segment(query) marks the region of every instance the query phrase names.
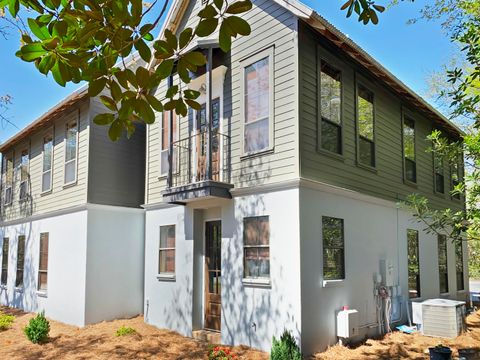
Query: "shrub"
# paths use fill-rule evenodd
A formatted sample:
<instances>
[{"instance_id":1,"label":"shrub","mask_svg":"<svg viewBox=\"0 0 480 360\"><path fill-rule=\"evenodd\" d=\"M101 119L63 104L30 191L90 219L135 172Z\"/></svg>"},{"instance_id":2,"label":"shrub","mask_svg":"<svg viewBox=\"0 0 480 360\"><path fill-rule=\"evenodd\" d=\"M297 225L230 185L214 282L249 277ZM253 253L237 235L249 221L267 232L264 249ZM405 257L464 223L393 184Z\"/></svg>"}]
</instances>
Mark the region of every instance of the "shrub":
<instances>
[{"instance_id":1,"label":"shrub","mask_svg":"<svg viewBox=\"0 0 480 360\"><path fill-rule=\"evenodd\" d=\"M208 359L211 360L228 360L237 359L237 355L234 354L229 348L216 346L211 348L208 355Z\"/></svg>"},{"instance_id":2,"label":"shrub","mask_svg":"<svg viewBox=\"0 0 480 360\"><path fill-rule=\"evenodd\" d=\"M9 329L12 324L13 324L15 317L11 315L7 315L0 312L0 331L3 331Z\"/></svg>"},{"instance_id":3,"label":"shrub","mask_svg":"<svg viewBox=\"0 0 480 360\"><path fill-rule=\"evenodd\" d=\"M48 320L44 317L44 312L42 311L35 317L30 320L28 325L24 328L24 332L26 336L32 343L37 344L45 343L48 339L50 329L50 325Z\"/></svg>"},{"instance_id":4,"label":"shrub","mask_svg":"<svg viewBox=\"0 0 480 360\"><path fill-rule=\"evenodd\" d=\"M117 337L130 335L132 334L136 334L136 330L134 328L122 326L117 330L116 335Z\"/></svg>"},{"instance_id":5,"label":"shrub","mask_svg":"<svg viewBox=\"0 0 480 360\"><path fill-rule=\"evenodd\" d=\"M299 348L297 344L295 339L291 333L286 330L285 329L279 340L274 337L272 341L272 347L270 357L271 360L301 360L302 356Z\"/></svg>"}]
</instances>

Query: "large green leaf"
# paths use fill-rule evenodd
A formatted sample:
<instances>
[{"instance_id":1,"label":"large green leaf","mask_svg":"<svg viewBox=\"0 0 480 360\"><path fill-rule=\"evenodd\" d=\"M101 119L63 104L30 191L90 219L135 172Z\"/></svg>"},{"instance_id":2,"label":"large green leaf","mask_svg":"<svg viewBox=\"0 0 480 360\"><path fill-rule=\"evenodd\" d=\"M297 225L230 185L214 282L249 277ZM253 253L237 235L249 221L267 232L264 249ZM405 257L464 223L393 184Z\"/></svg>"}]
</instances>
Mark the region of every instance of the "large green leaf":
<instances>
[{"instance_id":1,"label":"large green leaf","mask_svg":"<svg viewBox=\"0 0 480 360\"><path fill-rule=\"evenodd\" d=\"M135 49L139 52L140 56L145 62L149 62L151 58L151 50L142 38L139 38L134 44Z\"/></svg>"},{"instance_id":2,"label":"large green leaf","mask_svg":"<svg viewBox=\"0 0 480 360\"><path fill-rule=\"evenodd\" d=\"M252 9L252 3L250 0L246 0L244 1L237 1L228 6L226 12L232 14L238 14L246 12Z\"/></svg>"}]
</instances>

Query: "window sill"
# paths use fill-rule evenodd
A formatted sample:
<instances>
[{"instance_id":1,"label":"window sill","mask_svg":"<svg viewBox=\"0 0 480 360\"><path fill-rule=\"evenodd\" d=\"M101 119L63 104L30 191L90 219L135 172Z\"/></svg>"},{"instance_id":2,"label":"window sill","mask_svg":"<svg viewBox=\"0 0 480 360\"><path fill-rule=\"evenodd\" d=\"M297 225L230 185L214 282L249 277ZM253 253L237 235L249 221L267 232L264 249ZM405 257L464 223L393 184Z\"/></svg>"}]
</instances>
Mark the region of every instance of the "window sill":
<instances>
[{"instance_id":1,"label":"window sill","mask_svg":"<svg viewBox=\"0 0 480 360\"><path fill-rule=\"evenodd\" d=\"M418 184L413 182L406 179L405 180L404 178L403 183L408 186L416 189L418 188Z\"/></svg>"},{"instance_id":2,"label":"window sill","mask_svg":"<svg viewBox=\"0 0 480 360\"><path fill-rule=\"evenodd\" d=\"M40 290L36 292L37 296L43 298L48 298L48 294L47 291L42 291Z\"/></svg>"},{"instance_id":3,"label":"window sill","mask_svg":"<svg viewBox=\"0 0 480 360\"><path fill-rule=\"evenodd\" d=\"M74 186L77 185L77 180L76 180L73 182L67 183L62 186L63 189L66 189Z\"/></svg>"},{"instance_id":4,"label":"window sill","mask_svg":"<svg viewBox=\"0 0 480 360\"><path fill-rule=\"evenodd\" d=\"M445 199L445 193L441 193L434 190L434 195L439 198L444 199Z\"/></svg>"},{"instance_id":5,"label":"window sill","mask_svg":"<svg viewBox=\"0 0 480 360\"><path fill-rule=\"evenodd\" d=\"M323 280L322 287L324 288L337 287L343 285L345 281L345 279L341 279L337 280Z\"/></svg>"},{"instance_id":6,"label":"window sill","mask_svg":"<svg viewBox=\"0 0 480 360\"><path fill-rule=\"evenodd\" d=\"M176 281L176 277L175 274L159 274L161 275L157 275L157 280L160 281L167 281L174 282Z\"/></svg>"},{"instance_id":7,"label":"window sill","mask_svg":"<svg viewBox=\"0 0 480 360\"><path fill-rule=\"evenodd\" d=\"M357 161L357 167L358 167L364 170L371 172L375 174L379 173L378 172L377 168L363 164Z\"/></svg>"},{"instance_id":8,"label":"window sill","mask_svg":"<svg viewBox=\"0 0 480 360\"><path fill-rule=\"evenodd\" d=\"M319 154L324 155L336 160L340 161L345 162L345 158L343 154L340 154L329 151L322 148L318 148L317 151Z\"/></svg>"},{"instance_id":9,"label":"window sill","mask_svg":"<svg viewBox=\"0 0 480 360\"><path fill-rule=\"evenodd\" d=\"M243 285L251 287L271 288L271 282L269 278L243 278L242 281Z\"/></svg>"},{"instance_id":10,"label":"window sill","mask_svg":"<svg viewBox=\"0 0 480 360\"><path fill-rule=\"evenodd\" d=\"M40 196L44 196L49 195L52 193L52 189L48 190L47 190L40 193Z\"/></svg>"},{"instance_id":11,"label":"window sill","mask_svg":"<svg viewBox=\"0 0 480 360\"><path fill-rule=\"evenodd\" d=\"M258 157L266 155L269 155L274 153L274 148L271 148L257 152L251 153L243 153L240 158L241 161L247 160Z\"/></svg>"}]
</instances>

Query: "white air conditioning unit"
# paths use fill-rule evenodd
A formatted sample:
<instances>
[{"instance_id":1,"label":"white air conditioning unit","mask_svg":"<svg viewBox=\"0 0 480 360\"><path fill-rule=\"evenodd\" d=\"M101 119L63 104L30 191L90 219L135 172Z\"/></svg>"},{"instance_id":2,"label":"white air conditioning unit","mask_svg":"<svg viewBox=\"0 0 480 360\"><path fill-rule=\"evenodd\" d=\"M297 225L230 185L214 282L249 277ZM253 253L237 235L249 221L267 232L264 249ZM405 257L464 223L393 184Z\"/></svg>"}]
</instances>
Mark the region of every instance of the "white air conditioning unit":
<instances>
[{"instance_id":1,"label":"white air conditioning unit","mask_svg":"<svg viewBox=\"0 0 480 360\"><path fill-rule=\"evenodd\" d=\"M465 328L465 302L445 299L433 299L422 302L422 326L423 334L427 336L450 338L455 338L463 332Z\"/></svg>"},{"instance_id":2,"label":"white air conditioning unit","mask_svg":"<svg viewBox=\"0 0 480 360\"><path fill-rule=\"evenodd\" d=\"M337 314L337 337L348 339L358 335L358 311L353 309L351 310L346 309L341 311Z\"/></svg>"}]
</instances>

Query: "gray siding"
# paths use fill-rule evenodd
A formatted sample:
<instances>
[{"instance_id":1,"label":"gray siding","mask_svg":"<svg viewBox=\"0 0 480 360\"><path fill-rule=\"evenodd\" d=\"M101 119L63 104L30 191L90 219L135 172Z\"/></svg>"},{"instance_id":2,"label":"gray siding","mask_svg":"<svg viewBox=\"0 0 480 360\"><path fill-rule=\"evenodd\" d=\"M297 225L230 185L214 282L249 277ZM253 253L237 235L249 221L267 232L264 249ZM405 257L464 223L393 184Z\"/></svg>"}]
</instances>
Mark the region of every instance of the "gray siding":
<instances>
[{"instance_id":1,"label":"gray siding","mask_svg":"<svg viewBox=\"0 0 480 360\"><path fill-rule=\"evenodd\" d=\"M433 130L432 123L425 116L401 101L389 88L369 76L368 71L348 59L338 48L334 47L307 26L301 22L299 31L300 77L300 171L302 177L331 184L389 200L397 201L412 193L417 193L428 197L434 207L449 207L458 208L462 207L463 202L451 200L449 193L450 176L449 171L445 171L445 195L434 194L433 161L432 154L426 151L429 145L425 138ZM343 156L339 158L317 150L318 103L317 96L317 49L320 56L342 71L343 93ZM377 164L375 172L356 165L355 94L355 78L366 80L366 85L375 93L375 106L376 158ZM416 131L417 183L415 187L403 183L402 125L402 115L407 111L415 121Z\"/></svg>"},{"instance_id":2,"label":"gray siding","mask_svg":"<svg viewBox=\"0 0 480 360\"><path fill-rule=\"evenodd\" d=\"M254 8L243 17L251 24L252 34L247 37L239 37L233 41L231 53L227 54L225 64L228 68L224 84L223 133L231 136L231 148L232 182L236 188L246 187L278 182L299 177L298 152L298 99L297 94L298 80L296 17L284 8L270 0L253 0ZM242 130L243 120L240 115L242 94L240 93L241 69L240 61L272 46L274 50L274 151L258 156L242 158ZM149 127L148 133L147 176L146 202L151 204L162 201L161 191L165 189L166 180L160 177L160 154L161 114L157 114L157 121ZM180 31L186 26L195 26L201 2L192 0L180 25ZM180 119L181 135L188 127L187 119ZM156 95L162 99L165 90L160 88Z\"/></svg>"},{"instance_id":3,"label":"gray siding","mask_svg":"<svg viewBox=\"0 0 480 360\"><path fill-rule=\"evenodd\" d=\"M95 125L92 120L90 128L90 149L89 174L88 203L134 207L139 207L144 202L145 172L145 126L138 124L133 136L129 140L124 136L116 142L112 142L108 136L108 127ZM109 112L97 98L92 98L90 102L90 117L93 121L95 114Z\"/></svg>"}]
</instances>

